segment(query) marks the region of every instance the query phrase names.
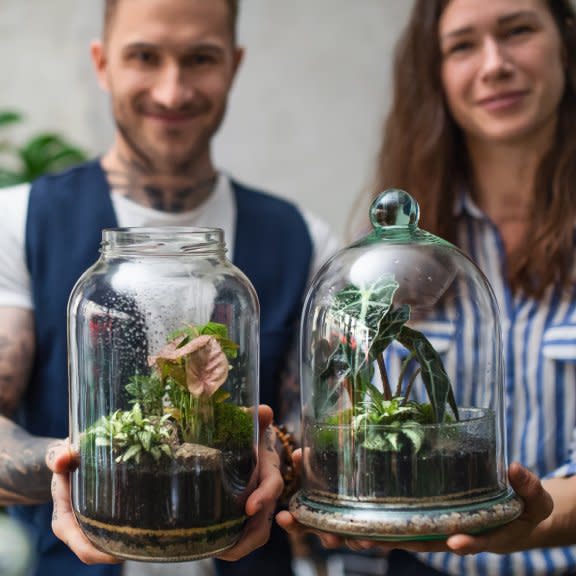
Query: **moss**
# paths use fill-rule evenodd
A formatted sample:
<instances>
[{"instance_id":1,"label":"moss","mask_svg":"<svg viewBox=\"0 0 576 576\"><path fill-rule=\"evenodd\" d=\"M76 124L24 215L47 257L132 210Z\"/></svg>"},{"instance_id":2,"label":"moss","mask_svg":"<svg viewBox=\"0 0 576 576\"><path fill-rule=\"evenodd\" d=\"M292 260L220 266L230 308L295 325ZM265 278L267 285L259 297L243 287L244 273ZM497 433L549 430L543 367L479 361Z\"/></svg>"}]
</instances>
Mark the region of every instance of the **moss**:
<instances>
[{"instance_id":1,"label":"moss","mask_svg":"<svg viewBox=\"0 0 576 576\"><path fill-rule=\"evenodd\" d=\"M229 403L224 402L215 404L214 410L215 420L215 429L214 444L217 448L230 450L251 448L253 435L253 424L252 415L244 409Z\"/></svg>"},{"instance_id":2,"label":"moss","mask_svg":"<svg viewBox=\"0 0 576 576\"><path fill-rule=\"evenodd\" d=\"M322 450L337 450L340 443L340 437L342 430L347 428L352 424L353 413L352 409L346 409L327 417L324 424L319 424L315 432L315 443L318 448Z\"/></svg>"}]
</instances>

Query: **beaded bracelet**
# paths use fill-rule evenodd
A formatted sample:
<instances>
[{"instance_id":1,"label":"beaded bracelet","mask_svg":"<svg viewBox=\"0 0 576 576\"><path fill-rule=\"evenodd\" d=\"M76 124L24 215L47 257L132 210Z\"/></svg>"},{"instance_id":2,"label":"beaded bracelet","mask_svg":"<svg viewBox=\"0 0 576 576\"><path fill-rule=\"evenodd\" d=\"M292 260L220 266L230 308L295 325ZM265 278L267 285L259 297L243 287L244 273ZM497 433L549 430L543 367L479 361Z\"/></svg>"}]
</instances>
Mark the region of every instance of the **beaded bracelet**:
<instances>
[{"instance_id":1,"label":"beaded bracelet","mask_svg":"<svg viewBox=\"0 0 576 576\"><path fill-rule=\"evenodd\" d=\"M280 456L280 469L284 483L284 490L281 497L281 503L287 503L290 497L295 493L298 488L299 482L299 478L297 477L292 458L293 453L296 446L294 436L287 430L285 426L273 423L272 428L274 429L279 445L277 450Z\"/></svg>"}]
</instances>

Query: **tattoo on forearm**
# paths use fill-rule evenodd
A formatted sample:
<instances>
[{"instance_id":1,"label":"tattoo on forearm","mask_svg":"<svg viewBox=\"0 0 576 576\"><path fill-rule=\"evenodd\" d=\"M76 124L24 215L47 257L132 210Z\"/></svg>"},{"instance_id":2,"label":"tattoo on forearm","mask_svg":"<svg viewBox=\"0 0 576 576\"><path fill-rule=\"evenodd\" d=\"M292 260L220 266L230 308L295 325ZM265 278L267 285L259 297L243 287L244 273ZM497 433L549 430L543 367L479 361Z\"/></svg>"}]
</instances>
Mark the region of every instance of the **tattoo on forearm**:
<instances>
[{"instance_id":1,"label":"tattoo on forearm","mask_svg":"<svg viewBox=\"0 0 576 576\"><path fill-rule=\"evenodd\" d=\"M270 452L275 452L275 435L271 427L269 426L265 431L265 446L267 451Z\"/></svg>"},{"instance_id":2,"label":"tattoo on forearm","mask_svg":"<svg viewBox=\"0 0 576 576\"><path fill-rule=\"evenodd\" d=\"M55 497L54 499L56 488L56 480L53 475L51 485L51 493L54 501L52 517L52 522L53 522L57 521L58 517L57 503L56 502Z\"/></svg>"},{"instance_id":3,"label":"tattoo on forearm","mask_svg":"<svg viewBox=\"0 0 576 576\"><path fill-rule=\"evenodd\" d=\"M31 314L5 311L0 320L0 413L9 416L13 414L25 389L31 368L34 345L34 329Z\"/></svg>"},{"instance_id":4,"label":"tattoo on forearm","mask_svg":"<svg viewBox=\"0 0 576 576\"><path fill-rule=\"evenodd\" d=\"M33 437L9 420L5 418L0 418L0 436L3 440L0 449L0 504L28 504L45 502L50 500L51 473L45 462L45 456L48 445L54 441L53 439Z\"/></svg>"},{"instance_id":5,"label":"tattoo on forearm","mask_svg":"<svg viewBox=\"0 0 576 576\"><path fill-rule=\"evenodd\" d=\"M32 313L18 308L0 308L0 439L0 505L17 503L28 504L50 501L50 480L51 474L45 463L46 448L55 440L49 438L33 437L9 419L14 413L25 391L32 367L35 345L34 322Z\"/></svg>"}]
</instances>

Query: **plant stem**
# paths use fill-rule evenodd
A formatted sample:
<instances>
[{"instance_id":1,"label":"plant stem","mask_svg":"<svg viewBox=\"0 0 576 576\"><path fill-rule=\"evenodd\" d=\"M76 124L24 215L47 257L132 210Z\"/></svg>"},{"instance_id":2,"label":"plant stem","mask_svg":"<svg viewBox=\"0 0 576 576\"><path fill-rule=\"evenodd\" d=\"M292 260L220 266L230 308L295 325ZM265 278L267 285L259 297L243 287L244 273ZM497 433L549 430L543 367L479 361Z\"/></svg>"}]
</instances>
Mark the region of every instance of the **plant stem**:
<instances>
[{"instance_id":1,"label":"plant stem","mask_svg":"<svg viewBox=\"0 0 576 576\"><path fill-rule=\"evenodd\" d=\"M185 436L185 441L190 442L211 445L213 441L214 421L214 407L211 398L203 394L197 397L190 394L182 405L185 406L186 413Z\"/></svg>"},{"instance_id":2,"label":"plant stem","mask_svg":"<svg viewBox=\"0 0 576 576\"><path fill-rule=\"evenodd\" d=\"M395 396L397 397L401 395L402 389L402 384L408 368L410 361L414 358L414 354L410 353L408 357L404 360L398 380ZM408 397L408 392L405 396Z\"/></svg>"},{"instance_id":3,"label":"plant stem","mask_svg":"<svg viewBox=\"0 0 576 576\"><path fill-rule=\"evenodd\" d=\"M382 381L384 398L388 401L392 399L392 393L384 361L383 356L378 356L377 363Z\"/></svg>"},{"instance_id":4,"label":"plant stem","mask_svg":"<svg viewBox=\"0 0 576 576\"><path fill-rule=\"evenodd\" d=\"M418 368L418 369L411 378L406 389L406 394L402 403L402 405L405 405L408 400L409 396L410 396L413 385L417 377L420 373L422 368Z\"/></svg>"}]
</instances>

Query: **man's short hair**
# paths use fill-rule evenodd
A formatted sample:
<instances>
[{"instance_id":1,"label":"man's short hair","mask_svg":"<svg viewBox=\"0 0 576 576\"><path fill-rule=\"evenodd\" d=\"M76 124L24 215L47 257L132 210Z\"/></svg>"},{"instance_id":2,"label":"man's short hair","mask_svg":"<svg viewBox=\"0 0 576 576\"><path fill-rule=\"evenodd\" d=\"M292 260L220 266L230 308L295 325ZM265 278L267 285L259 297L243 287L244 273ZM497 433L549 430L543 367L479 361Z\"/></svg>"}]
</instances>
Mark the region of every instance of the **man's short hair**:
<instances>
[{"instance_id":1,"label":"man's short hair","mask_svg":"<svg viewBox=\"0 0 576 576\"><path fill-rule=\"evenodd\" d=\"M121 0L105 0L104 25L104 38L106 39L115 12L120 1ZM236 33L239 10L239 4L240 0L225 0L229 10L232 35L235 44L236 41Z\"/></svg>"}]
</instances>

